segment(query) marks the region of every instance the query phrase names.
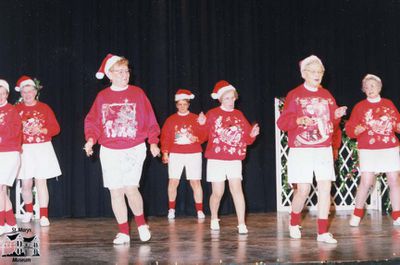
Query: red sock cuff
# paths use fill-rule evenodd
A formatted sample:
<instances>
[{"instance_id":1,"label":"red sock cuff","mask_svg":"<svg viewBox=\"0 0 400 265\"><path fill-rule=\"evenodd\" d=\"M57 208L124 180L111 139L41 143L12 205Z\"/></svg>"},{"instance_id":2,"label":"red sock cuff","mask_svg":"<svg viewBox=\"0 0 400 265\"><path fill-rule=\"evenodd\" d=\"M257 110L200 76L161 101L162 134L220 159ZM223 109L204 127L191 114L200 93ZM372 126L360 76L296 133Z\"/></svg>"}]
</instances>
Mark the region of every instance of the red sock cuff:
<instances>
[{"instance_id":1,"label":"red sock cuff","mask_svg":"<svg viewBox=\"0 0 400 265\"><path fill-rule=\"evenodd\" d=\"M203 203L195 203L195 207L197 212L199 211L203 211Z\"/></svg>"},{"instance_id":2,"label":"red sock cuff","mask_svg":"<svg viewBox=\"0 0 400 265\"><path fill-rule=\"evenodd\" d=\"M17 223L16 222L15 216L12 209L11 209L5 212L5 221L8 225L13 226Z\"/></svg>"},{"instance_id":3,"label":"red sock cuff","mask_svg":"<svg viewBox=\"0 0 400 265\"><path fill-rule=\"evenodd\" d=\"M145 219L143 214L141 215L135 216L135 221L137 225L137 227L141 227L139 226L144 225L146 224Z\"/></svg>"},{"instance_id":4,"label":"red sock cuff","mask_svg":"<svg viewBox=\"0 0 400 265\"><path fill-rule=\"evenodd\" d=\"M298 213L291 212L291 216L290 223L291 226L300 225L301 221L301 213L302 212Z\"/></svg>"},{"instance_id":5,"label":"red sock cuff","mask_svg":"<svg viewBox=\"0 0 400 265\"><path fill-rule=\"evenodd\" d=\"M355 208L354 211L354 215L359 217L362 218L364 214L364 209L362 208Z\"/></svg>"},{"instance_id":6,"label":"red sock cuff","mask_svg":"<svg viewBox=\"0 0 400 265\"><path fill-rule=\"evenodd\" d=\"M328 219L318 219L317 224L318 222L318 234L323 234L328 232Z\"/></svg>"},{"instance_id":7,"label":"red sock cuff","mask_svg":"<svg viewBox=\"0 0 400 265\"><path fill-rule=\"evenodd\" d=\"M48 208L46 207L42 208L40 208L40 217L45 216L43 217L48 217Z\"/></svg>"},{"instance_id":8,"label":"red sock cuff","mask_svg":"<svg viewBox=\"0 0 400 265\"><path fill-rule=\"evenodd\" d=\"M25 203L25 207L23 208L25 208L25 212L28 212L32 213L33 211L33 203L32 202L30 203Z\"/></svg>"},{"instance_id":9,"label":"red sock cuff","mask_svg":"<svg viewBox=\"0 0 400 265\"><path fill-rule=\"evenodd\" d=\"M400 217L400 211L392 211L392 216L393 220L395 220Z\"/></svg>"},{"instance_id":10,"label":"red sock cuff","mask_svg":"<svg viewBox=\"0 0 400 265\"><path fill-rule=\"evenodd\" d=\"M175 209L176 205L176 201L169 201L169 209Z\"/></svg>"},{"instance_id":11,"label":"red sock cuff","mask_svg":"<svg viewBox=\"0 0 400 265\"><path fill-rule=\"evenodd\" d=\"M5 211L0 211L0 226L4 226L5 222Z\"/></svg>"},{"instance_id":12,"label":"red sock cuff","mask_svg":"<svg viewBox=\"0 0 400 265\"><path fill-rule=\"evenodd\" d=\"M119 228L119 232L121 233L125 233L123 234L129 235L129 226L128 222L124 222L126 223L118 224Z\"/></svg>"}]
</instances>

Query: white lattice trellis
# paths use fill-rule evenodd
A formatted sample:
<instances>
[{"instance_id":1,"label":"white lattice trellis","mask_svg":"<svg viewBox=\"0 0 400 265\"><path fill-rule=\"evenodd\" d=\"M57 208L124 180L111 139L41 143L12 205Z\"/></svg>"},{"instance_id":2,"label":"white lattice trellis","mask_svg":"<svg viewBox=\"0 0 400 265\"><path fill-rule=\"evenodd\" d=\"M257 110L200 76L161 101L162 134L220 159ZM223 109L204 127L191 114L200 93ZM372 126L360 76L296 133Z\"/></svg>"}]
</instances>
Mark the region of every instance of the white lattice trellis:
<instances>
[{"instance_id":1,"label":"white lattice trellis","mask_svg":"<svg viewBox=\"0 0 400 265\"><path fill-rule=\"evenodd\" d=\"M16 188L15 192L16 200L15 214L16 218L22 218L25 212L24 207L24 203L22 199L22 191L21 180L17 180L16 183ZM34 218L39 220L40 216L40 208L38 200L37 190L35 184L33 187L33 203L34 203L33 207L34 213Z\"/></svg>"},{"instance_id":2,"label":"white lattice trellis","mask_svg":"<svg viewBox=\"0 0 400 265\"><path fill-rule=\"evenodd\" d=\"M360 175L358 169L357 170L352 178L348 178L347 175L351 169L351 165L356 162L352 160L352 156L353 150L349 146L350 141L354 141L347 138L343 138L342 145L339 151L339 155L343 163L340 164L337 170L337 177L332 186L332 205L337 210L350 210L354 209L354 200ZM276 126L276 122L280 115L280 109L283 104L281 99L275 98L275 130L276 152L276 188L277 192L276 196L277 202L277 211L290 211L291 201L293 195L293 191L287 182L287 161L289 148L287 144L287 134L282 131ZM377 182L367 202L366 208L371 209L382 210L382 198L388 190L387 184L384 178L380 177ZM306 202L306 207L312 210L317 210L317 192L315 184L313 183L310 194Z\"/></svg>"}]
</instances>

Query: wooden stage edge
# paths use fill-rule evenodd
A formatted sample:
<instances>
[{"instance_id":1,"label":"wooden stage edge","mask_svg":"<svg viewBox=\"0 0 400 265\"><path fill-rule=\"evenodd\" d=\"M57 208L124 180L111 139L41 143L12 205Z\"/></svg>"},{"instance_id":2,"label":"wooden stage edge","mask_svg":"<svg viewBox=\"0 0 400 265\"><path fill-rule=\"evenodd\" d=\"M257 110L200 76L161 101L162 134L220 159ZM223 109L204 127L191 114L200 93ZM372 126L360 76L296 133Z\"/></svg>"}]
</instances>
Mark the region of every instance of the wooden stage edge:
<instances>
[{"instance_id":1,"label":"wooden stage edge","mask_svg":"<svg viewBox=\"0 0 400 265\"><path fill-rule=\"evenodd\" d=\"M267 213L247 214L248 235L238 235L237 230L236 215L222 215L220 223L222 229L218 232L209 231L209 215L203 222L192 216L178 217L173 221L168 221L166 217L149 217L148 222L152 232L152 240L140 243L134 222L131 222L131 241L129 245L114 247L112 241L118 229L114 218L51 219L51 227L40 227L37 221L27 224L19 223L18 239L11 239L6 235L1 236L2 253L16 253L10 251L17 246L12 244L11 240L35 240L39 244L37 256L33 256L32 245L24 241L25 253L29 256L11 257L1 257L0 264L65 264L258 264L343 264L400 264L400 227L393 226L391 218L376 211L369 211L362 221L360 227L349 227L350 212L336 212L330 219L330 230L338 241L337 245L316 242L316 216L313 212L305 214L302 223L302 240L289 239L288 227L289 213Z\"/></svg>"}]
</instances>

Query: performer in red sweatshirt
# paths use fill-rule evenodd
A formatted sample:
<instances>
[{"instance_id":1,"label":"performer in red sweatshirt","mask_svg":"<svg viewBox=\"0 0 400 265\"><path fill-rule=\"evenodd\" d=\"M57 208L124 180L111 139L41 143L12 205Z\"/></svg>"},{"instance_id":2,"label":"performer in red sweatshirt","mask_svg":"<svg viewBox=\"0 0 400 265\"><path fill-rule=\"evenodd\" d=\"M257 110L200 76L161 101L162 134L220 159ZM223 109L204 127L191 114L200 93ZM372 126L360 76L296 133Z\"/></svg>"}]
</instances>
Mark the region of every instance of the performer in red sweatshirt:
<instances>
[{"instance_id":1,"label":"performer in red sweatshirt","mask_svg":"<svg viewBox=\"0 0 400 265\"><path fill-rule=\"evenodd\" d=\"M17 226L10 199L8 195L8 187L12 187L13 184L20 166L21 138L21 119L15 107L8 103L7 100L9 93L9 84L4 80L0 79L0 166L0 235L6 233L17 232Z\"/></svg>"},{"instance_id":2,"label":"performer in red sweatshirt","mask_svg":"<svg viewBox=\"0 0 400 265\"><path fill-rule=\"evenodd\" d=\"M47 179L54 178L61 175L60 167L51 140L56 135L60 133L60 128L56 118L51 108L46 104L38 100L38 85L28 76L22 76L17 82L15 90L21 93L22 101L15 106L22 120L23 143L22 147L23 151L21 157L21 168L18 178L21 179L22 189L22 196L26 210L21 222L30 222L33 216L33 199L32 188L34 179L38 194L38 198L40 207L40 226L49 226L50 224L48 217L49 194L47 186Z\"/></svg>"},{"instance_id":3,"label":"performer in red sweatshirt","mask_svg":"<svg viewBox=\"0 0 400 265\"><path fill-rule=\"evenodd\" d=\"M239 234L247 234L248 230L245 223L245 202L242 187L242 160L246 159L247 145L252 144L259 133L259 128L258 124L251 126L241 111L235 109L235 102L238 96L235 88L225 80L217 82L211 95L213 99L218 99L221 105L211 110L205 115L201 113L199 116L199 123L205 126L208 136L208 142L205 154L207 161L207 181L212 183L212 193L210 197L211 222L210 226L211 230L220 230L218 215L218 211L225 187L225 180L228 180L230 190L234 203L238 220L238 230Z\"/></svg>"},{"instance_id":4,"label":"performer in red sweatshirt","mask_svg":"<svg viewBox=\"0 0 400 265\"><path fill-rule=\"evenodd\" d=\"M159 155L160 151L157 145L159 140L160 129L149 100L141 88L129 84L130 71L128 67L129 63L127 59L116 55L108 54L102 63L96 76L99 80L106 75L111 81L112 85L99 92L90 110L85 119L85 133L86 143L84 148L88 156L93 154L93 145L98 142L101 146L100 157L102 168L104 187L110 189L112 208L119 226L119 232L113 242L115 244L123 244L131 242L128 221L127 206L125 200L125 196L134 215L141 241L147 241L152 237L149 228L144 219L143 206L143 200L138 188L141 177L143 164L146 156L146 146L145 141L147 137L150 147L150 151L154 157Z\"/></svg>"},{"instance_id":5,"label":"performer in red sweatshirt","mask_svg":"<svg viewBox=\"0 0 400 265\"><path fill-rule=\"evenodd\" d=\"M332 136L335 124L339 123L340 119L345 113L346 107L337 107L335 100L328 90L324 89L320 84L325 70L321 60L313 55L306 58L300 62L300 68L302 77L305 81L303 84L292 90L287 95L283 111L277 122L277 124L280 129L288 132L289 149L288 166L288 183L297 185L297 190L293 195L291 218L289 226L290 237L298 239L301 238L300 226L301 222L301 212L303 208L310 191L313 180L313 174L315 174L318 188L318 233L317 240L323 242L336 244L337 242L328 231L328 218L331 201L330 195L331 187L331 182L335 180L332 146Z\"/></svg>"},{"instance_id":6,"label":"performer in red sweatshirt","mask_svg":"<svg viewBox=\"0 0 400 265\"><path fill-rule=\"evenodd\" d=\"M169 181L168 186L169 209L168 214L168 219L175 219L175 208L177 193L177 189L184 167L187 179L188 179L193 190L194 201L198 219L204 219L205 217L203 210L203 193L201 185L202 167L202 149L201 144L204 140L204 134L199 128L198 119L198 115L189 112L190 100L195 97L189 90L183 89L179 89L175 95L176 107L178 111L167 119L162 127L161 136L161 151L163 155L162 159L163 163L168 164Z\"/></svg>"},{"instance_id":7,"label":"performer in red sweatshirt","mask_svg":"<svg viewBox=\"0 0 400 265\"><path fill-rule=\"evenodd\" d=\"M357 139L358 146L361 177L355 200L355 210L349 222L351 226L358 226L364 214L364 206L370 190L375 184L376 180L376 173L384 172L386 174L388 183L390 188L390 196L393 212L392 210L393 225L400 226L400 183L399 176L400 166L399 143L395 133L400 133L400 115L396 107L389 99L381 98L380 94L382 86L382 81L377 75L367 74L362 81L362 91L366 94L367 98L356 104L346 125L346 131L349 137Z\"/></svg>"}]
</instances>

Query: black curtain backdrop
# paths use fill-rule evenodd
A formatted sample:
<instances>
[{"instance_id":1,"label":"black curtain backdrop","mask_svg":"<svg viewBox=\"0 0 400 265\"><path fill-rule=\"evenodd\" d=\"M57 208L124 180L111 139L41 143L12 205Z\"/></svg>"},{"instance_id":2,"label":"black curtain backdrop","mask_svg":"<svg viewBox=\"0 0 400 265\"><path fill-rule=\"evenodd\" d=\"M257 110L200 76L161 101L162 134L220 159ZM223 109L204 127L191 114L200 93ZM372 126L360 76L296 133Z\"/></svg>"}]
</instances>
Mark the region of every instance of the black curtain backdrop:
<instances>
[{"instance_id":1,"label":"black curtain backdrop","mask_svg":"<svg viewBox=\"0 0 400 265\"><path fill-rule=\"evenodd\" d=\"M205 0L131 0L106 1L100 0L45 0L29 1L0 1L0 78L6 79L12 88L20 75L26 74L39 78L44 86L40 99L53 107L62 129L61 134L52 140L64 174L57 180L49 180L50 200L50 215L60 217L87 217L112 216L109 192L103 188L98 152L91 158L86 158L82 149L84 144L83 121L98 91L107 86L109 82L96 80L94 76L102 59L109 52L129 58L133 72L130 82L143 88L151 101L160 125L175 111L173 96L177 88L188 88L197 95L191 106L192 112L206 111L218 105L210 96L214 84L221 79L226 79L236 87L240 97L236 107L243 111L251 123L258 122L261 127L261 134L249 150L243 169L244 179L243 183L248 212L276 211L274 116L274 97L285 96L288 91L301 83L298 62L310 54L318 55L327 67L323 83L334 95L339 105L352 106L363 97L360 88L361 79L367 73L375 73L383 79L383 96L392 99L399 108L400 32L400 1L340 0L323 1ZM167 168L160 161L149 157L145 163L141 185L146 215L165 215L167 211ZM181 181L177 204L177 215L192 215L195 211L190 187L186 181ZM233 213L234 209L230 194L226 193L220 213ZM205 206L207 211L210 185L203 180ZM9 100L13 102L20 96L12 90Z\"/></svg>"}]
</instances>

